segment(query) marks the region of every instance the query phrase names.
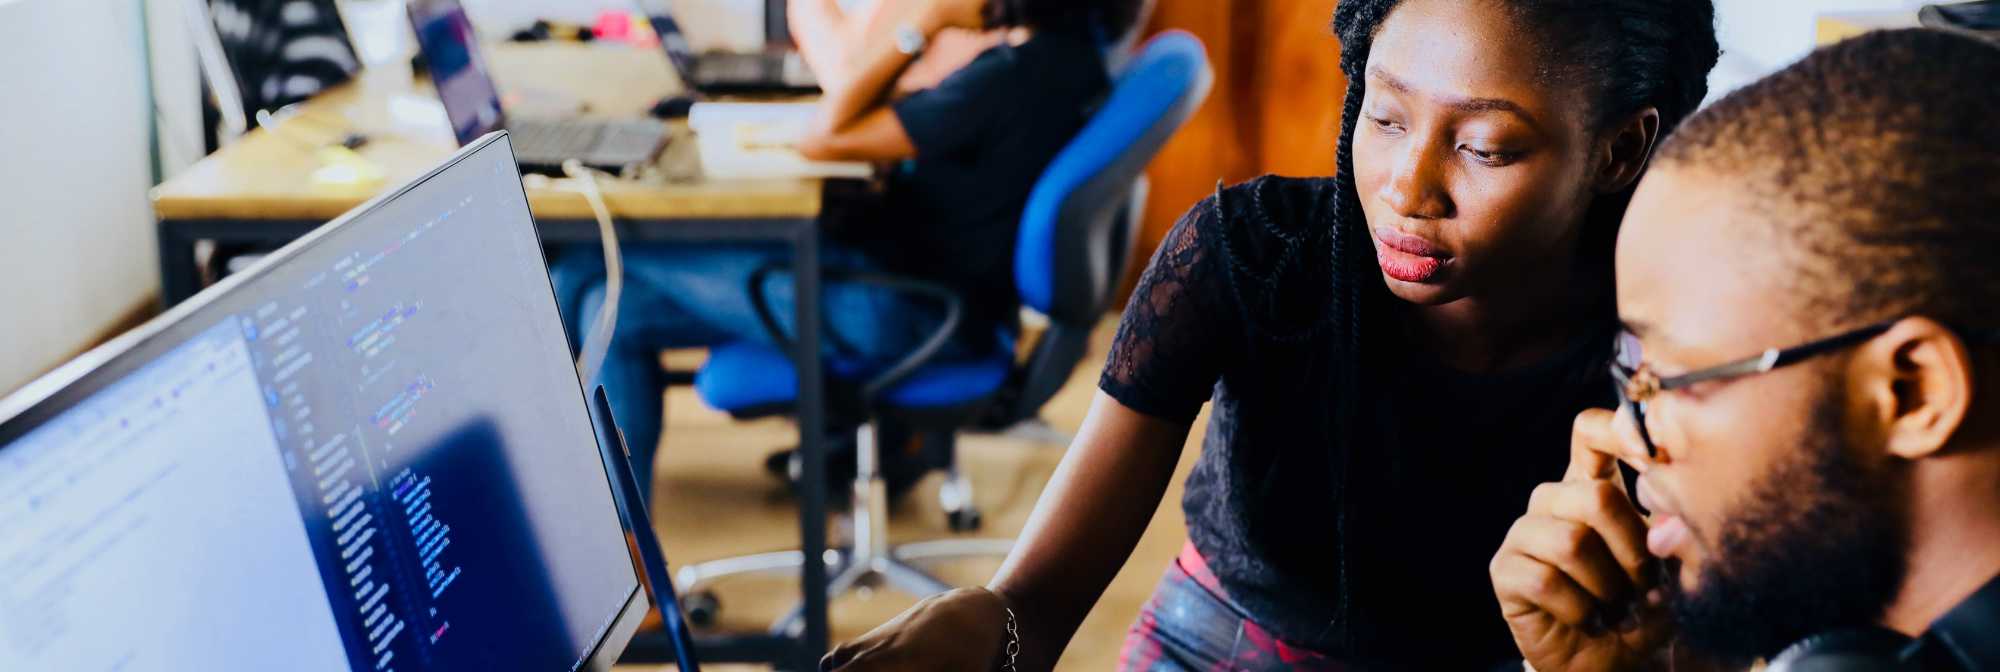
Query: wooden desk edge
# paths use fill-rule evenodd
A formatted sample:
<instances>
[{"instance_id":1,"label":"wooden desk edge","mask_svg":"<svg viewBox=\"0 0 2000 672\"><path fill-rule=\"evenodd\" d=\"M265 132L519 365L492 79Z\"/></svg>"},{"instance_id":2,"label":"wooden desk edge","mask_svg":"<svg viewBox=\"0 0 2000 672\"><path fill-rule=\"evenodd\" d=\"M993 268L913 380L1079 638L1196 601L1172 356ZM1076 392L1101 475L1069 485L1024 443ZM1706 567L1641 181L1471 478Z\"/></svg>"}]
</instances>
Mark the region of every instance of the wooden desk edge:
<instances>
[{"instance_id":1,"label":"wooden desk edge","mask_svg":"<svg viewBox=\"0 0 2000 672\"><path fill-rule=\"evenodd\" d=\"M605 200L614 217L622 219L679 219L702 218L747 219L814 218L820 213L823 201L819 181L808 181L793 189L775 189L766 193L753 190L712 194L692 193L669 194L646 191L606 192ZM155 217L162 221L203 220L260 221L329 221L373 198L377 192L347 196L291 196L208 198L155 193L152 198ZM593 214L582 194L562 189L537 189L528 191L531 209L536 218L567 220L593 219Z\"/></svg>"}]
</instances>

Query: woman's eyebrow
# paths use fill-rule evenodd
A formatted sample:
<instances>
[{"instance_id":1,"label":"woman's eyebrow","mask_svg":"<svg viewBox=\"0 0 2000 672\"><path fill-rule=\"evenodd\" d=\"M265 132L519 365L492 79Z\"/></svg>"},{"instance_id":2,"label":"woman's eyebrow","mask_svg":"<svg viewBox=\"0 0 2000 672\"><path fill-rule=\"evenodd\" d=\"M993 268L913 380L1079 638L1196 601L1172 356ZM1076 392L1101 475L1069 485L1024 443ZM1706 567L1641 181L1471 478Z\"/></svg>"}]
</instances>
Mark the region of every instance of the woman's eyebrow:
<instances>
[{"instance_id":1,"label":"woman's eyebrow","mask_svg":"<svg viewBox=\"0 0 2000 672\"><path fill-rule=\"evenodd\" d=\"M1432 99L1445 106L1466 114L1474 114L1490 112L1503 112L1508 113L1533 126L1539 127L1533 116L1518 104L1506 99L1483 97L1461 97L1435 94L1418 90L1402 80L1378 67L1370 67L1366 74L1369 79L1375 80L1387 87L1400 93L1418 95Z\"/></svg>"}]
</instances>

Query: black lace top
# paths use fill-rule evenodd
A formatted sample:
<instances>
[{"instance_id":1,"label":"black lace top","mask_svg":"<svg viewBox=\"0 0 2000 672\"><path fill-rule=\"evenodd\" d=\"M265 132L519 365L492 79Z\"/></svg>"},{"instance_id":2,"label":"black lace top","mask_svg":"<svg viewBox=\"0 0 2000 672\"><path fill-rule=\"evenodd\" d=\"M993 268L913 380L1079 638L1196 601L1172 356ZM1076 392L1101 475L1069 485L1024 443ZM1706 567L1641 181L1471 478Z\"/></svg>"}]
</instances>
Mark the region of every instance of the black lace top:
<instances>
[{"instance_id":1,"label":"black lace top","mask_svg":"<svg viewBox=\"0 0 2000 672\"><path fill-rule=\"evenodd\" d=\"M1484 669L1509 658L1518 660L1488 580L1487 564L1538 483L1559 479L1567 463L1570 427L1579 410L1613 404L1605 368L1614 327L1609 309L1601 316L1603 327L1538 365L1499 374L1469 374L1447 369L1396 339L1391 321L1374 316L1397 305L1381 283L1371 251L1336 255L1330 233L1338 220L1334 180L1265 178L1221 191L1189 212L1167 236L1129 303L1099 386L1130 409L1165 419L1192 421L1205 401L1214 403L1201 455L1186 484L1184 505L1192 541L1246 615L1290 642L1371 666L1401 669ZM1340 433L1334 425L1336 352L1358 352L1357 429ZM1334 320L1341 264L1367 264L1355 291L1367 329ZM1342 462L1334 436L1354 437Z\"/></svg>"}]
</instances>

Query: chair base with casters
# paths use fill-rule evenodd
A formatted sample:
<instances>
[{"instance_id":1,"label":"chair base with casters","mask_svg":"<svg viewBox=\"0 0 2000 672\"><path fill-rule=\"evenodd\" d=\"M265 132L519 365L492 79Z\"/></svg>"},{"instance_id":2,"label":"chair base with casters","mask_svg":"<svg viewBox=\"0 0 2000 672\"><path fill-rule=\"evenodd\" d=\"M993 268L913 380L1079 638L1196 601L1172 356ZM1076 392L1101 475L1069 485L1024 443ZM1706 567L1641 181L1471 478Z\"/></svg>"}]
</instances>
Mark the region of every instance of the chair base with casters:
<instances>
[{"instance_id":1,"label":"chair base with casters","mask_svg":"<svg viewBox=\"0 0 2000 672\"><path fill-rule=\"evenodd\" d=\"M871 422L856 429L856 474L852 484L851 546L826 552L832 578L826 588L830 600L863 585L878 584L922 598L952 588L917 566L931 562L982 557L1005 557L1013 541L952 539L900 546L888 544L888 491L881 472L880 428ZM837 385L830 397L834 414L869 417L897 428L953 427L980 413L1007 381L1012 364L1013 340L1002 333L985 356L957 358L909 368L889 385ZM714 349L695 379L695 391L709 405L743 418L784 413L797 397L797 379L784 350L776 346L738 342ZM704 626L715 623L721 605L711 587L722 578L750 575L794 575L804 556L795 550L752 555L687 565L680 569L676 581L689 596L686 601L691 621ZM973 507L971 483L955 467L939 493L953 525L976 526L980 513ZM926 437L956 464L955 444L949 432L930 432ZM836 360L830 363L831 380L852 380L863 367ZM803 624L796 607L772 626L777 634L791 633ZM947 318L942 335L956 330L957 318ZM867 279L866 275L836 274L853 279Z\"/></svg>"},{"instance_id":2,"label":"chair base with casters","mask_svg":"<svg viewBox=\"0 0 2000 672\"><path fill-rule=\"evenodd\" d=\"M920 598L950 590L952 586L921 567L928 563L987 557L1003 557L1011 551L1013 541L1002 539L946 539L892 546L888 539L888 495L879 470L880 451L873 426L864 426L857 430L857 472L854 482L851 545L842 549L829 549L825 558L832 576L826 588L829 601L862 586L879 585ZM676 583L689 595L685 600L691 622L704 626L713 625L722 605L711 588L716 582L731 577L754 575L795 576L804 556L797 550L743 556L683 566L676 575ZM941 487L941 498L959 497L964 504L956 515L979 515L970 505L970 486L956 475ZM803 625L801 610L796 606L771 626L774 633L791 634Z\"/></svg>"},{"instance_id":3,"label":"chair base with casters","mask_svg":"<svg viewBox=\"0 0 2000 672\"><path fill-rule=\"evenodd\" d=\"M879 447L877 451L877 471L887 486L889 503L893 506L931 472L943 472L946 478L938 487L937 501L951 531L957 533L976 532L983 524L983 515L976 506L971 484L960 467L956 435L950 432L930 432L913 438L922 451L907 456L908 461L899 472ZM982 432L974 429L972 433L1059 446L1068 446L1069 438L1055 439L1050 436L1066 436L1038 419L1021 422L1003 432ZM772 453L766 458L765 471L795 487L803 476L803 461L795 446ZM878 426L877 445L894 446L905 437L891 430L894 426ZM836 450L850 449L848 445L839 445ZM841 476L837 470L828 477ZM691 385L694 374L689 374Z\"/></svg>"}]
</instances>

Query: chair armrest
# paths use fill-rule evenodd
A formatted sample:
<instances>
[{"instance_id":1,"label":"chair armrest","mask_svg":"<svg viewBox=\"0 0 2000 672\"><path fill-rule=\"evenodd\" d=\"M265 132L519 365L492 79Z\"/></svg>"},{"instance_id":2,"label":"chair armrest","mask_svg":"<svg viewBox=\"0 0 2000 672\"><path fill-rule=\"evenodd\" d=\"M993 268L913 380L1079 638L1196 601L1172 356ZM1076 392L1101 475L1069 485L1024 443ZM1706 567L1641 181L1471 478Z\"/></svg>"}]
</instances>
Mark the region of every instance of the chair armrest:
<instances>
[{"instance_id":1,"label":"chair armrest","mask_svg":"<svg viewBox=\"0 0 2000 672\"><path fill-rule=\"evenodd\" d=\"M945 307L946 313L943 322L928 335L916 349L905 355L881 373L865 381L860 389L864 401L873 405L879 395L907 379L941 352L964 320L965 301L956 291L937 283L905 276L874 272L827 269L821 274L824 280L843 281L871 285L935 300ZM774 342L783 350L797 353L797 344L790 335L785 334L768 304L763 282L771 273L789 267L783 263L769 263L754 269L749 278L750 297L758 319Z\"/></svg>"}]
</instances>

